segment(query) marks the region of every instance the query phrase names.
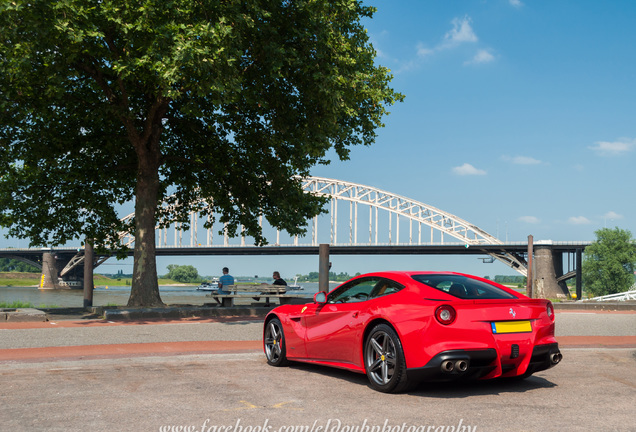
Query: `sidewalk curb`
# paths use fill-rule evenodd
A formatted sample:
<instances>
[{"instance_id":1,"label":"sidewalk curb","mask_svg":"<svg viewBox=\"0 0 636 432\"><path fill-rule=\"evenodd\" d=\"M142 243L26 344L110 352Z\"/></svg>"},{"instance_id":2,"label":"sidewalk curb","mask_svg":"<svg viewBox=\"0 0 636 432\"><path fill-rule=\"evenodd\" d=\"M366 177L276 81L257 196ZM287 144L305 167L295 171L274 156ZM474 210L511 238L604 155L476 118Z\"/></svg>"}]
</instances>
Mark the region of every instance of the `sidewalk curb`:
<instances>
[{"instance_id":1,"label":"sidewalk curb","mask_svg":"<svg viewBox=\"0 0 636 432\"><path fill-rule=\"evenodd\" d=\"M87 318L83 315L89 315L93 318L101 318L112 321L123 320L166 319L174 319L198 317L229 317L233 316L259 318L264 318L273 307L257 306L214 307L206 306L177 305L172 305L167 307L153 308L136 308L104 307L100 306L85 308L74 308L38 309L32 308L0 309L0 322L43 322L51 320L60 320L55 315L66 315L65 319L77 319L67 317ZM636 302L631 301L621 302L593 302L574 301L570 302L558 302L552 303L556 311L568 310L589 311L636 311Z\"/></svg>"},{"instance_id":2,"label":"sidewalk curb","mask_svg":"<svg viewBox=\"0 0 636 432\"><path fill-rule=\"evenodd\" d=\"M44 322L48 320L45 312L34 308L17 308L15 309L0 309L0 322L6 321L11 322Z\"/></svg>"},{"instance_id":3,"label":"sidewalk curb","mask_svg":"<svg viewBox=\"0 0 636 432\"><path fill-rule=\"evenodd\" d=\"M166 307L162 308L139 308L117 309L103 309L104 320L128 320L151 319L174 319L196 317L226 317L231 316L254 317L265 317L272 307Z\"/></svg>"},{"instance_id":4,"label":"sidewalk curb","mask_svg":"<svg viewBox=\"0 0 636 432\"><path fill-rule=\"evenodd\" d=\"M588 310L611 311L636 311L636 302L632 301L614 302L598 302L576 301L570 302L553 302L553 305L556 310Z\"/></svg>"}]
</instances>

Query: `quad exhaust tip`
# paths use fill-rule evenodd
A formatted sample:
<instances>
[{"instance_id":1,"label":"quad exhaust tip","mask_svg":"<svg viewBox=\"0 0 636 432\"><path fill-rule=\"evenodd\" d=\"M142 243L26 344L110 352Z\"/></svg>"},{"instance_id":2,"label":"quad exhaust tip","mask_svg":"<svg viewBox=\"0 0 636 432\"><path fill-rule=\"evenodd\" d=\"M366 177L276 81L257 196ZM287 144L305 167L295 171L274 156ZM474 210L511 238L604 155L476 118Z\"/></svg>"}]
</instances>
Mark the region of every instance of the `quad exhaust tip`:
<instances>
[{"instance_id":1,"label":"quad exhaust tip","mask_svg":"<svg viewBox=\"0 0 636 432\"><path fill-rule=\"evenodd\" d=\"M458 360L455 364L455 368L460 372L465 372L468 368L468 362L464 360Z\"/></svg>"},{"instance_id":2,"label":"quad exhaust tip","mask_svg":"<svg viewBox=\"0 0 636 432\"><path fill-rule=\"evenodd\" d=\"M550 356L550 360L553 365L555 365L559 363L562 359L562 354L560 353L552 353Z\"/></svg>"},{"instance_id":3,"label":"quad exhaust tip","mask_svg":"<svg viewBox=\"0 0 636 432\"><path fill-rule=\"evenodd\" d=\"M463 373L467 371L469 364L467 360L457 360L456 361L450 360L446 360L441 363L441 371L447 373L451 373L454 371L458 373Z\"/></svg>"},{"instance_id":4,"label":"quad exhaust tip","mask_svg":"<svg viewBox=\"0 0 636 432\"><path fill-rule=\"evenodd\" d=\"M451 360L447 360L443 362L442 361L441 368L443 372L451 373L454 369L454 364Z\"/></svg>"}]
</instances>

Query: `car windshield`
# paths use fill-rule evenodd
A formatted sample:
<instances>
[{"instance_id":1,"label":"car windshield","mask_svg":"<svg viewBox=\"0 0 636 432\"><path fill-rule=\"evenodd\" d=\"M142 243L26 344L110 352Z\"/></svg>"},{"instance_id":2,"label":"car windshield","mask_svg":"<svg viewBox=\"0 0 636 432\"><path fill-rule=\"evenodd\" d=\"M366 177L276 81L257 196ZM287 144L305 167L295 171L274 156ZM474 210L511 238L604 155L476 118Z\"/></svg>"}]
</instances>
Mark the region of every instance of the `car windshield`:
<instances>
[{"instance_id":1,"label":"car windshield","mask_svg":"<svg viewBox=\"0 0 636 432\"><path fill-rule=\"evenodd\" d=\"M445 274L420 274L411 276L417 281L431 287L462 299L511 299L516 297L509 293L493 285L461 275Z\"/></svg>"}]
</instances>

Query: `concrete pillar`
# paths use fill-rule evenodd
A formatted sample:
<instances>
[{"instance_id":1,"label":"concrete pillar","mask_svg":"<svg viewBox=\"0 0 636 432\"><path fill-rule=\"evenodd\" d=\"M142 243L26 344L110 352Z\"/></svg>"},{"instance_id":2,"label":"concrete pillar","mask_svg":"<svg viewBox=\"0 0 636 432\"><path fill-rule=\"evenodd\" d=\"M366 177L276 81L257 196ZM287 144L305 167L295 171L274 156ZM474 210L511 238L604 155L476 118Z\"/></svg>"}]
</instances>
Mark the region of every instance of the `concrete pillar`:
<instances>
[{"instance_id":1,"label":"concrete pillar","mask_svg":"<svg viewBox=\"0 0 636 432\"><path fill-rule=\"evenodd\" d=\"M582 257L583 249L577 249L576 252L576 299L577 301L582 299Z\"/></svg>"},{"instance_id":2,"label":"concrete pillar","mask_svg":"<svg viewBox=\"0 0 636 432\"><path fill-rule=\"evenodd\" d=\"M330 269L329 260L329 244L319 244L319 291L329 292L329 267Z\"/></svg>"},{"instance_id":3,"label":"concrete pillar","mask_svg":"<svg viewBox=\"0 0 636 432\"><path fill-rule=\"evenodd\" d=\"M534 244L534 251L535 273L535 293L534 297L539 298L564 299L568 298L568 293L567 288L564 288L564 283L561 284L557 283L557 271L560 277L563 273L563 267L562 260L560 256L555 257L551 245L540 245Z\"/></svg>"},{"instance_id":4,"label":"concrete pillar","mask_svg":"<svg viewBox=\"0 0 636 432\"><path fill-rule=\"evenodd\" d=\"M533 236L529 234L528 238L527 259L527 276L526 295L531 298L533 297L533 261L534 253Z\"/></svg>"},{"instance_id":5,"label":"concrete pillar","mask_svg":"<svg viewBox=\"0 0 636 432\"><path fill-rule=\"evenodd\" d=\"M41 282L39 288L42 289L58 289L58 275L57 262L56 258L54 254L50 252L44 252L42 260L42 271Z\"/></svg>"},{"instance_id":6,"label":"concrete pillar","mask_svg":"<svg viewBox=\"0 0 636 432\"><path fill-rule=\"evenodd\" d=\"M94 252L92 244L87 240L85 244L84 267L84 276L83 285L84 303L84 308L91 307L93 306L93 293L94 285L93 274L93 270Z\"/></svg>"}]
</instances>

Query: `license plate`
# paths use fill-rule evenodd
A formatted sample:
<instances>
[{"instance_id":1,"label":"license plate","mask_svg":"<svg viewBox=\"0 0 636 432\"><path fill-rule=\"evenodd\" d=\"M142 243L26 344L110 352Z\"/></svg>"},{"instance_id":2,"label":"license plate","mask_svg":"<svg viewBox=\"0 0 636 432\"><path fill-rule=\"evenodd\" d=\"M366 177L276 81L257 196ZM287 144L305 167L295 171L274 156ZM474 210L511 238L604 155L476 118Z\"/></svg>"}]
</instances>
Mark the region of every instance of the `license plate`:
<instances>
[{"instance_id":1,"label":"license plate","mask_svg":"<svg viewBox=\"0 0 636 432\"><path fill-rule=\"evenodd\" d=\"M526 320L527 321L511 321L493 322L491 323L493 334L511 333L517 333L532 332L531 322Z\"/></svg>"}]
</instances>

